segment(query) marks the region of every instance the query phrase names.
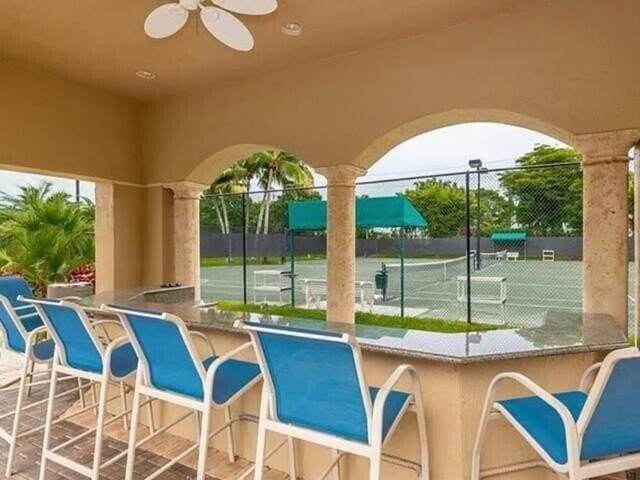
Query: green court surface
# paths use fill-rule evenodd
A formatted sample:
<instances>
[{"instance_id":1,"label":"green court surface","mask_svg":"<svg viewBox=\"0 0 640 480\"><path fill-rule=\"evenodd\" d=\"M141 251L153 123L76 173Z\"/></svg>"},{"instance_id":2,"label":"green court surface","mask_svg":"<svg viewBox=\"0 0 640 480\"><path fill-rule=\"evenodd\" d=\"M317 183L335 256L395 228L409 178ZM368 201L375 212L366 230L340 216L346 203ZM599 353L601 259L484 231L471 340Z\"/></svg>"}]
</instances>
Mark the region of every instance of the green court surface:
<instances>
[{"instance_id":1,"label":"green court surface","mask_svg":"<svg viewBox=\"0 0 640 480\"><path fill-rule=\"evenodd\" d=\"M472 273L472 321L482 323L505 323L512 326L533 327L542 326L548 311L580 311L582 304L582 263L578 261L556 261L526 260L510 261L487 258L480 270ZM458 299L466 297L465 283L466 258L454 260L405 259L405 315L466 320L466 302ZM388 265L389 284L385 300L378 295L373 302L373 312L388 314L400 314L400 278L397 258L357 258L357 281L373 283L384 262ZM260 273L265 271L278 272L289 271L289 264L277 265L251 265L247 267L247 290L249 302L290 302L290 291L278 292L278 286L286 287L290 285L288 278ZM208 301L228 299L241 301L243 297L243 266L202 267L202 297ZM321 285L326 278L326 260L298 261L295 267L296 275L295 299L297 306L306 306L304 279L320 280ZM500 298L500 281L504 277L506 299L503 309L501 302L491 302ZM273 288L253 289L256 282ZM362 291L357 289L356 294L359 303ZM630 293L635 282L630 278ZM484 282L480 277L493 279ZM630 308L634 299L630 297ZM367 305L362 309L371 310Z\"/></svg>"}]
</instances>

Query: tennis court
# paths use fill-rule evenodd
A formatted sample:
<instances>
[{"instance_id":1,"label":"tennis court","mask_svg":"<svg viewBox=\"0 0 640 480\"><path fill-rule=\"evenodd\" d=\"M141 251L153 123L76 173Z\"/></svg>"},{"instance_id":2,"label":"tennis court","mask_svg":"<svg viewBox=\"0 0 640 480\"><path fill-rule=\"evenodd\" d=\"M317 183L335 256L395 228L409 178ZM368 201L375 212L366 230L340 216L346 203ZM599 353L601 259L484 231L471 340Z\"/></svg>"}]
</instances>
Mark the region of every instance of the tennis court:
<instances>
[{"instance_id":1,"label":"tennis court","mask_svg":"<svg viewBox=\"0 0 640 480\"><path fill-rule=\"evenodd\" d=\"M580 311L582 303L582 263L578 261L555 261L529 260L507 261L503 258L493 258L483 255L481 269L472 271L472 319L477 322L498 323L505 321L508 325L533 327L542 325L548 311L562 310ZM466 303L459 301L458 285L466 271L466 257L444 260L405 259L405 303L406 315L466 320ZM400 314L400 284L397 258L361 257L357 259L357 281L373 284L377 273L381 270L383 264L387 264L388 286L386 299L376 295L372 311L387 314ZM289 270L289 264L279 265L251 265L247 267L247 281L248 301L290 302L290 291L284 289L290 286L289 278L275 274ZM241 265L202 268L202 295L205 300L243 300L243 278ZM304 279L326 280L326 262L322 260L297 261L295 297L297 306L305 306L307 302ZM497 288L498 281L494 284L476 281L478 277L504 278L506 285L506 300L503 311L501 306L474 300L477 294L493 295L491 291L479 292ZM254 289L254 282L262 283L260 272L275 272L266 276L270 286L282 286L283 291ZM630 292L634 292L634 279L630 277Z\"/></svg>"}]
</instances>

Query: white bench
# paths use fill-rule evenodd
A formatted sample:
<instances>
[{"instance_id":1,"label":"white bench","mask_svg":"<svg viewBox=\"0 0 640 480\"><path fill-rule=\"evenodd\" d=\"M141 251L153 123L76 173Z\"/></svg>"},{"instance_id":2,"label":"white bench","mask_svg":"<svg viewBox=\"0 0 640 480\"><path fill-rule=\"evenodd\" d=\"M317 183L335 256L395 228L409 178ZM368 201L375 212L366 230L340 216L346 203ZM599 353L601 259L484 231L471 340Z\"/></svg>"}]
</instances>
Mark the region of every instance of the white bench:
<instances>
[{"instance_id":1,"label":"white bench","mask_svg":"<svg viewBox=\"0 0 640 480\"><path fill-rule=\"evenodd\" d=\"M323 307L323 302L326 303L327 287L327 279L302 279L304 291L306 308L312 308L319 309ZM356 281L355 285L357 301L361 309L365 309L369 311L373 310L375 298L375 290L374 283L369 281Z\"/></svg>"},{"instance_id":2,"label":"white bench","mask_svg":"<svg viewBox=\"0 0 640 480\"><path fill-rule=\"evenodd\" d=\"M519 259L519 252L507 252L506 255L506 260L509 261L518 261Z\"/></svg>"},{"instance_id":3,"label":"white bench","mask_svg":"<svg viewBox=\"0 0 640 480\"><path fill-rule=\"evenodd\" d=\"M502 322L506 324L506 314L507 288L506 277L496 277L472 276L471 281L472 285L471 290L471 304L486 304L499 306L501 311ZM457 276L457 299L461 307L467 302L467 276ZM486 286L491 283L496 284L495 293L487 293L486 287L480 292L472 287L474 283Z\"/></svg>"},{"instance_id":4,"label":"white bench","mask_svg":"<svg viewBox=\"0 0 640 480\"><path fill-rule=\"evenodd\" d=\"M254 303L257 303L257 298L261 297L266 304L268 296L277 295L279 303L283 303L282 293L292 290L288 271L270 270L258 270L253 272L254 279L253 292Z\"/></svg>"}]
</instances>

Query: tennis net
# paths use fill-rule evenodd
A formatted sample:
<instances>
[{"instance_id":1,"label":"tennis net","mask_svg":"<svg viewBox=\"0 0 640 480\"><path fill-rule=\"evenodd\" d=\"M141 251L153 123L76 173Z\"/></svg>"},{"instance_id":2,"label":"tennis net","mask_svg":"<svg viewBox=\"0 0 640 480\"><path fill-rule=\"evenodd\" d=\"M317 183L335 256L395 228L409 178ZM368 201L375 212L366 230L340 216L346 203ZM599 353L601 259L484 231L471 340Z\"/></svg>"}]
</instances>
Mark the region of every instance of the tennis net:
<instances>
[{"instance_id":1,"label":"tennis net","mask_svg":"<svg viewBox=\"0 0 640 480\"><path fill-rule=\"evenodd\" d=\"M507 250L491 253L480 253L480 268L484 268L492 266L502 262L506 259Z\"/></svg>"},{"instance_id":2,"label":"tennis net","mask_svg":"<svg viewBox=\"0 0 640 480\"><path fill-rule=\"evenodd\" d=\"M405 291L414 291L424 286L439 283L445 283L452 280L455 280L457 276L466 273L466 262L467 256L444 260L424 262L405 262L404 267L405 281ZM387 294L391 296L399 295L401 290L401 263L383 263L382 268L387 274L388 280ZM473 264L474 253L471 253L471 260Z\"/></svg>"}]
</instances>

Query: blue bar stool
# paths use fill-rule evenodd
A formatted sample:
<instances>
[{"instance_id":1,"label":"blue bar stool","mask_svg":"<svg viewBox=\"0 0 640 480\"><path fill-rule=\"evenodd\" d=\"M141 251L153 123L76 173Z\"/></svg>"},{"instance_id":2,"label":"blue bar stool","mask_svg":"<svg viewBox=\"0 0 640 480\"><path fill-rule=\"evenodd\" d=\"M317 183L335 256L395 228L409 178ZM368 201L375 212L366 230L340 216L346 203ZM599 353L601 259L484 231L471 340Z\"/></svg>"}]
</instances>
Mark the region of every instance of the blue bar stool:
<instances>
[{"instance_id":1,"label":"blue bar stool","mask_svg":"<svg viewBox=\"0 0 640 480\"><path fill-rule=\"evenodd\" d=\"M0 277L0 294L6 298L15 314L20 318L23 325L28 332L43 326L42 320L33 305L19 300L19 297L32 298L34 297L33 291L25 279L19 275ZM78 297L63 297L62 300L76 301L81 299ZM82 408L86 405L84 395L81 395ZM78 387L82 387L81 380L78 378ZM27 388L27 396L30 395L31 389ZM31 363L31 371L34 365Z\"/></svg>"},{"instance_id":2,"label":"blue bar stool","mask_svg":"<svg viewBox=\"0 0 640 480\"><path fill-rule=\"evenodd\" d=\"M21 320L27 332L44 325L33 305L19 300L19 297L33 297L34 295L30 287L24 278L20 276L6 276L0 278L0 293L9 303L13 311Z\"/></svg>"},{"instance_id":3,"label":"blue bar stool","mask_svg":"<svg viewBox=\"0 0 640 480\"><path fill-rule=\"evenodd\" d=\"M123 451L102 463L102 446L104 427L126 416L131 412L126 410L105 422L106 407L109 402L122 396L124 382L133 376L137 370L138 360L131 344L126 337L118 338L104 347L86 314L78 305L60 300L39 299L19 297L20 300L34 305L55 342L51 375L51 381L44 435L40 480L45 480L47 463L51 461L83 475L93 480L99 480L100 469L112 464L127 454ZM95 427L54 447L50 445L51 430L55 403L55 392L59 373L93 382L100 386L100 394L97 404L97 421ZM66 457L58 452L95 432L95 442L92 466L88 467ZM120 394L108 399L109 383L120 384Z\"/></svg>"},{"instance_id":4,"label":"blue bar stool","mask_svg":"<svg viewBox=\"0 0 640 480\"><path fill-rule=\"evenodd\" d=\"M39 316L33 307L16 299L23 292L30 292L28 285L21 277L0 277L0 343L3 349L23 357L24 363L21 374L18 378L0 386L0 392L5 393L17 390L17 397L15 410L0 415L0 420L13 416L13 422L11 432L0 428L0 438L9 443L9 450L5 474L8 478L13 472L13 466L17 439L32 434L44 428L44 422L40 425L20 433L20 420L23 412L44 404L47 400L40 400L26 405L25 401L33 386L49 384L49 379L34 381L34 379L50 375L50 369L34 372L35 364L41 364L50 367L52 362L54 350L54 341L46 338L46 330ZM57 394L58 398L79 391L79 388L72 388Z\"/></svg>"},{"instance_id":5,"label":"blue bar stool","mask_svg":"<svg viewBox=\"0 0 640 480\"><path fill-rule=\"evenodd\" d=\"M266 434L270 431L289 437L318 444L333 449L333 461L320 478L326 478L337 466L339 475L339 461L347 453L369 458L370 467L369 480L379 480L381 476L381 462L392 458L383 455L382 450L406 412L412 409L416 413L420 458L417 468L419 480L428 480L429 472L427 438L419 378L414 368L408 365L399 366L381 388L371 387L365 381L360 350L357 341L348 334L338 334L244 321L243 326L251 336L265 380L262 398L257 446L255 480L263 479ZM404 375L410 379L412 387L410 394L393 389ZM413 462L406 460L396 464L405 465Z\"/></svg>"},{"instance_id":6,"label":"blue bar stool","mask_svg":"<svg viewBox=\"0 0 640 480\"><path fill-rule=\"evenodd\" d=\"M578 390L551 394L522 374L509 372L497 375L489 387L477 435L472 462L472 480L494 475L501 471L515 472L529 468L543 466L570 480L579 480L604 476L640 467L640 409L637 402L640 397L640 353L637 348L628 348L609 353L603 362L590 367L584 374ZM481 472L480 466L485 434L490 420L501 417L506 419L538 453L543 461L503 467ZM498 388L505 383L514 383L528 390L533 396L495 400ZM588 388L595 374L592 388Z\"/></svg>"},{"instance_id":7,"label":"blue bar stool","mask_svg":"<svg viewBox=\"0 0 640 480\"><path fill-rule=\"evenodd\" d=\"M141 362L136 378L126 475L127 480L133 479L136 447L195 413L199 419L199 438L193 446L178 454L169 462L146 478L154 478L194 451L198 450L197 479L204 480L205 476L208 440L222 432L227 432L229 460L235 461L232 425L236 420L249 420L247 416L231 417L231 406L262 379L258 364L235 359L240 353L251 349L251 342L247 343L222 356L216 355L212 345L202 333L189 331L179 317L166 313L157 313L115 306L102 306L105 310L119 315L131 339L134 348ZM190 412L137 442L137 430L141 395L188 408ZM211 408L223 410L225 415L225 423L210 433ZM204 359L199 358L193 342L194 335L205 340L209 349L209 355Z\"/></svg>"}]
</instances>

